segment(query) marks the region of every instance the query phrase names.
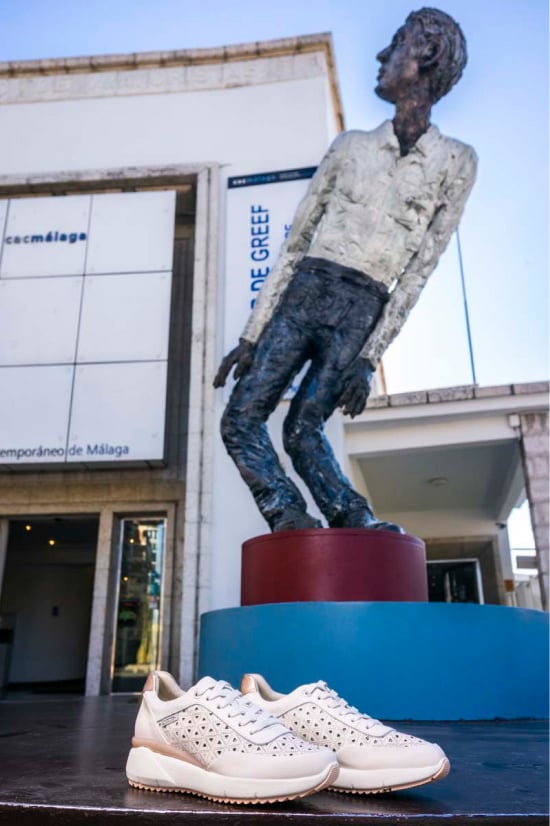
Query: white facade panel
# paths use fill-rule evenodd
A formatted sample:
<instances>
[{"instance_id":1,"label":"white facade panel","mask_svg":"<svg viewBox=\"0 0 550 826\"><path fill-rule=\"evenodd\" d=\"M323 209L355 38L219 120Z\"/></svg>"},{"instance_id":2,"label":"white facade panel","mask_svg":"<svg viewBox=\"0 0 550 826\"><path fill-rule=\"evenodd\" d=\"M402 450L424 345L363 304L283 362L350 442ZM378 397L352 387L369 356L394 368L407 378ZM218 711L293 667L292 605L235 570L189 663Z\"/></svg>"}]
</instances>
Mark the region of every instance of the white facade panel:
<instances>
[{"instance_id":1,"label":"white facade panel","mask_svg":"<svg viewBox=\"0 0 550 826\"><path fill-rule=\"evenodd\" d=\"M77 366L76 370L69 438L68 462L87 462L161 460L164 454L164 412L165 406L167 362L144 362L88 365Z\"/></svg>"},{"instance_id":2,"label":"white facade panel","mask_svg":"<svg viewBox=\"0 0 550 826\"><path fill-rule=\"evenodd\" d=\"M3 367L0 398L10 400L3 407L1 416L9 416L9 426L0 419L0 437L8 440L6 449L15 450L15 465L41 462L112 461L109 445L115 445L115 459L125 461L163 459L166 376L168 352L175 211L175 191L94 196L32 197L2 202L2 214L6 216L0 284L0 371ZM83 274L89 250L101 275ZM55 368L62 364L70 365L68 384L64 384ZM73 442L65 455L71 420ZM98 370L78 367L89 362L98 363ZM36 372L17 372L19 366L38 368ZM38 457L33 445L44 447ZM71 397L73 373L75 377L74 393ZM84 449L79 451L81 433ZM149 271L155 264L161 271ZM82 454L91 445L89 456Z\"/></svg>"},{"instance_id":3,"label":"white facade panel","mask_svg":"<svg viewBox=\"0 0 550 826\"><path fill-rule=\"evenodd\" d=\"M233 165L243 172L306 166L318 162L326 150L331 137L327 123L328 85L325 76L277 83L212 90L165 94L147 94L124 97L2 105L3 126L0 135L0 174L51 172L165 164L218 162L224 165ZM21 142L20 135L28 136Z\"/></svg>"},{"instance_id":4,"label":"white facade panel","mask_svg":"<svg viewBox=\"0 0 550 826\"><path fill-rule=\"evenodd\" d=\"M86 276L85 280L77 358L78 362L104 362L158 360L166 360L168 356L168 345L171 289L171 275L167 272L159 273L100 276Z\"/></svg>"},{"instance_id":5,"label":"white facade panel","mask_svg":"<svg viewBox=\"0 0 550 826\"><path fill-rule=\"evenodd\" d=\"M48 463L64 461L66 440L74 366L66 366L12 367L0 367L0 464Z\"/></svg>"},{"instance_id":6,"label":"white facade panel","mask_svg":"<svg viewBox=\"0 0 550 826\"><path fill-rule=\"evenodd\" d=\"M143 193L94 195L92 203L90 237L85 273L150 272L171 270L173 254L175 199L175 192L161 191Z\"/></svg>"},{"instance_id":7,"label":"white facade panel","mask_svg":"<svg viewBox=\"0 0 550 826\"><path fill-rule=\"evenodd\" d=\"M79 275L84 273L91 195L54 198L34 198L16 199L9 202L0 269L0 278L14 278L34 276L50 276Z\"/></svg>"},{"instance_id":8,"label":"white facade panel","mask_svg":"<svg viewBox=\"0 0 550 826\"><path fill-rule=\"evenodd\" d=\"M15 365L61 364L74 362L83 276L61 278L0 279L0 366Z\"/></svg>"}]
</instances>

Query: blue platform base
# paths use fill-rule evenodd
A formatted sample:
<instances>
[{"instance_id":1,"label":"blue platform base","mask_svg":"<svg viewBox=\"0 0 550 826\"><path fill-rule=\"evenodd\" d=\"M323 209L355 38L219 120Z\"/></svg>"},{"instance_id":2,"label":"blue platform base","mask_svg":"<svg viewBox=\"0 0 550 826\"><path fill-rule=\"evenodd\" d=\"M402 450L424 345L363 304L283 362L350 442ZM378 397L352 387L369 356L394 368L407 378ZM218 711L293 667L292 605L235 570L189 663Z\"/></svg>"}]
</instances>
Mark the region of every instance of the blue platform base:
<instances>
[{"instance_id":1,"label":"blue platform base","mask_svg":"<svg viewBox=\"0 0 550 826\"><path fill-rule=\"evenodd\" d=\"M286 693L298 685L322 679L354 705L376 717L391 720L452 720L542 718L548 717L548 615L538 611L486 605L428 603L362 602L307 602L259 605L219 610L204 614L201 619L199 676L208 674L238 686L243 672L261 672L275 689Z\"/></svg>"}]
</instances>

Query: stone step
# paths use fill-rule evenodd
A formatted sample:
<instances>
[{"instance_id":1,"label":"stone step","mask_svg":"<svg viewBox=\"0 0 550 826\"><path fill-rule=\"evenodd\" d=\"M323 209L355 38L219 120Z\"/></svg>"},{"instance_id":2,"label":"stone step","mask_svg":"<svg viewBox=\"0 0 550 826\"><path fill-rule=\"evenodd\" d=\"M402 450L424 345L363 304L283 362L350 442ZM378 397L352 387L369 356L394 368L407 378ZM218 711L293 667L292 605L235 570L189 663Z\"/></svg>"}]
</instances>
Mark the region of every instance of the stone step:
<instances>
[{"instance_id":1,"label":"stone step","mask_svg":"<svg viewBox=\"0 0 550 826\"><path fill-rule=\"evenodd\" d=\"M218 804L188 795L150 793L129 788L123 771L138 704L135 696L91 698L32 698L22 701L0 701L0 825L5 826L95 824L99 826L155 826L185 824L192 826L375 826L379 824L464 826L479 822L486 826L542 826L548 822L548 725L544 721L416 722L399 723L396 727L440 743L452 761L451 775L436 783L408 791L367 796L357 796L324 792L299 801L255 807Z\"/></svg>"}]
</instances>

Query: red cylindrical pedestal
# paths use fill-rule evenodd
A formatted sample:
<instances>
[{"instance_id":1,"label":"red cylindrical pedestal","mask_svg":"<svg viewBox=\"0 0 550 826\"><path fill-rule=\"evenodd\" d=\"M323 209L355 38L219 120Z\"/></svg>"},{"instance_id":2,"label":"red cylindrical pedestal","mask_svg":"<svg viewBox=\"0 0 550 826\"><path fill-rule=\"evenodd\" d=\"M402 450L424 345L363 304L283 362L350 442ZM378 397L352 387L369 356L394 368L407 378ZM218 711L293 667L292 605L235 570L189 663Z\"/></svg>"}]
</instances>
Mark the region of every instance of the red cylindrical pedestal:
<instances>
[{"instance_id":1,"label":"red cylindrical pedestal","mask_svg":"<svg viewBox=\"0 0 550 826\"><path fill-rule=\"evenodd\" d=\"M242 551L241 605L308 601L428 601L425 546L421 539L407 534L359 528L342 529L314 529L278 532L259 536L244 542Z\"/></svg>"}]
</instances>

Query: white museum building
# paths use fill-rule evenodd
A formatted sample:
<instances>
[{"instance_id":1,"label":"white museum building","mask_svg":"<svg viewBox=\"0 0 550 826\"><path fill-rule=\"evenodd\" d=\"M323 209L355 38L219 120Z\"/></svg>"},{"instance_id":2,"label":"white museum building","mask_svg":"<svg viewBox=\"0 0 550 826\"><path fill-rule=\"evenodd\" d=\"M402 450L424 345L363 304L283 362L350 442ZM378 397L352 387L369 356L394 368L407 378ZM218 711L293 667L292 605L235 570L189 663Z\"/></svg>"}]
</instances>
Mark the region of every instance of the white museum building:
<instances>
[{"instance_id":1,"label":"white museum building","mask_svg":"<svg viewBox=\"0 0 550 826\"><path fill-rule=\"evenodd\" d=\"M293 212L327 146L344 125L331 37L315 35L211 49L0 63L0 518L0 638L9 654L0 659L0 682L18 688L62 685L90 695L139 690L149 668L160 664L188 684L196 671L198 623L202 612L239 605L241 543L267 530L219 437L218 423L229 390L213 390L212 381L220 357L234 346L292 219ZM387 396L381 374L367 410L353 421L336 412L328 424L331 442L355 485L371 498L378 516L398 522L426 542L431 599L546 608L548 531L548 385L543 383L494 387L466 386ZM527 495L538 553L523 565L538 570L538 577L514 574L506 524L510 513ZM286 399L273 416L273 436L281 453L280 430Z\"/></svg>"}]
</instances>

